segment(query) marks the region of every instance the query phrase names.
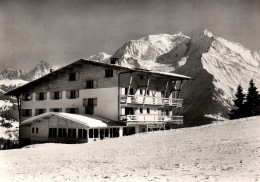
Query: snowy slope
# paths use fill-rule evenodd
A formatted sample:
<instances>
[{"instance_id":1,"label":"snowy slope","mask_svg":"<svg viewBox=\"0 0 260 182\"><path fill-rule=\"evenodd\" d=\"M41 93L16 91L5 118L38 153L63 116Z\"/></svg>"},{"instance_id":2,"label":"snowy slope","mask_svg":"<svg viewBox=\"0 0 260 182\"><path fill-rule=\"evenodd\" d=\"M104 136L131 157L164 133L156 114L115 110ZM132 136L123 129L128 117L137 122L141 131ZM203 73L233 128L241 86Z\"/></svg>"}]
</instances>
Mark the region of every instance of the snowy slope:
<instances>
[{"instance_id":1,"label":"snowy slope","mask_svg":"<svg viewBox=\"0 0 260 182\"><path fill-rule=\"evenodd\" d=\"M1 123L4 120L5 123L10 123L12 125L11 128L7 128L2 126L0 126L0 137L1 139L18 140L19 130L19 123L15 121L7 120L1 117L0 118Z\"/></svg>"},{"instance_id":2,"label":"snowy slope","mask_svg":"<svg viewBox=\"0 0 260 182\"><path fill-rule=\"evenodd\" d=\"M33 145L29 148L17 149L6 151L0 151L0 181L4 182L11 181L109 181L174 181L178 182L189 181L205 181L209 182L213 181L230 182L259 181L260 177L259 173L260 169L260 124L260 116L238 120L218 122L212 124L199 127L181 129L146 133L120 138L111 139L84 144L45 144Z\"/></svg>"},{"instance_id":3,"label":"snowy slope","mask_svg":"<svg viewBox=\"0 0 260 182\"><path fill-rule=\"evenodd\" d=\"M27 83L29 82L21 79L11 79L13 80L7 79L2 79L4 80L0 80L0 86L13 87L15 86L16 87L20 86Z\"/></svg>"}]
</instances>

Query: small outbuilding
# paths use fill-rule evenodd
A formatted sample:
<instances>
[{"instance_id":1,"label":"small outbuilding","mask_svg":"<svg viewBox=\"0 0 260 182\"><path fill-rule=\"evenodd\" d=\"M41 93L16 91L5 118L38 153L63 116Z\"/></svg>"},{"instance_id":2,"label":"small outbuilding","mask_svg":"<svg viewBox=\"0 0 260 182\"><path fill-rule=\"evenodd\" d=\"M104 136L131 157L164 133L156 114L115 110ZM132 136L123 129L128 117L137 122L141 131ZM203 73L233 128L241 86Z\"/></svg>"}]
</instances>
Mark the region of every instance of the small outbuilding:
<instances>
[{"instance_id":1,"label":"small outbuilding","mask_svg":"<svg viewBox=\"0 0 260 182\"><path fill-rule=\"evenodd\" d=\"M48 112L25 120L20 123L20 138L23 144L26 145L38 143L54 142L57 143L82 143L105 139L108 138L118 137L130 134L134 134L134 128L122 126L120 124L98 116L90 115L83 115L66 113ZM128 133L123 134L123 131L127 131Z\"/></svg>"}]
</instances>

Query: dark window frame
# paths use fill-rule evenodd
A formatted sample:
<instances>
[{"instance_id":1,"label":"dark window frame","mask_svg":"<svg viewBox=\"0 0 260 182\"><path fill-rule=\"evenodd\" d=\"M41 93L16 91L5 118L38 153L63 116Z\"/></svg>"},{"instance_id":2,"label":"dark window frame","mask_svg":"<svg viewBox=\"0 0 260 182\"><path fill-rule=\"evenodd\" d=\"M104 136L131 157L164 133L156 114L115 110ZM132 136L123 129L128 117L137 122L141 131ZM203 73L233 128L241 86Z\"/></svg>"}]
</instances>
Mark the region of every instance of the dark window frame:
<instances>
[{"instance_id":1,"label":"dark window frame","mask_svg":"<svg viewBox=\"0 0 260 182\"><path fill-rule=\"evenodd\" d=\"M111 68L107 68L109 69L105 69L105 76L106 78L113 77L113 69Z\"/></svg>"},{"instance_id":2,"label":"dark window frame","mask_svg":"<svg viewBox=\"0 0 260 182\"><path fill-rule=\"evenodd\" d=\"M75 72L71 72L73 73L69 73L69 81L76 81L77 79L77 73Z\"/></svg>"}]
</instances>

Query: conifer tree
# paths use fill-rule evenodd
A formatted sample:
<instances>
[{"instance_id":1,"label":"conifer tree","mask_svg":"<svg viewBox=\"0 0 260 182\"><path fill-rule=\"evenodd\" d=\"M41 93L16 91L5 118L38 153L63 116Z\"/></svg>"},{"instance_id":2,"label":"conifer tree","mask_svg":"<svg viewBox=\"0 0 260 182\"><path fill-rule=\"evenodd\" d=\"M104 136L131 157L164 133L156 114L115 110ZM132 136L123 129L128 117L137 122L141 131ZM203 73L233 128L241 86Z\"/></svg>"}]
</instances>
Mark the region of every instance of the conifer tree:
<instances>
[{"instance_id":1,"label":"conifer tree","mask_svg":"<svg viewBox=\"0 0 260 182\"><path fill-rule=\"evenodd\" d=\"M255 86L255 82L254 84L253 79L251 79L249 84L250 84L246 98L245 106L246 116L247 117L251 116L260 115L260 95L259 95L256 87Z\"/></svg>"},{"instance_id":2,"label":"conifer tree","mask_svg":"<svg viewBox=\"0 0 260 182\"><path fill-rule=\"evenodd\" d=\"M236 98L236 99L232 100L234 101L234 106L235 108L231 110L229 115L230 119L234 119L241 118L245 116L244 108L244 104L245 94L244 95L243 90L240 84L237 89L237 93L235 94Z\"/></svg>"}]
</instances>

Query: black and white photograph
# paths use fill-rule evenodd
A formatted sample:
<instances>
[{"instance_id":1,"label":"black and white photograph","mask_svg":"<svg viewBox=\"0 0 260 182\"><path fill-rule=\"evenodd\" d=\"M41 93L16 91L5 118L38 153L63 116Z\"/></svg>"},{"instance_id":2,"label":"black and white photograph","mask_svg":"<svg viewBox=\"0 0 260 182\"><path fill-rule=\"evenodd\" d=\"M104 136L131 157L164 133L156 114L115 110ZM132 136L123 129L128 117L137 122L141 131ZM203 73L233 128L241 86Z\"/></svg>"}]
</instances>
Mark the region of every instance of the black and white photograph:
<instances>
[{"instance_id":1,"label":"black and white photograph","mask_svg":"<svg viewBox=\"0 0 260 182\"><path fill-rule=\"evenodd\" d=\"M260 181L260 0L0 0L0 182L7 182L115 182L155 182L253 182Z\"/></svg>"}]
</instances>

